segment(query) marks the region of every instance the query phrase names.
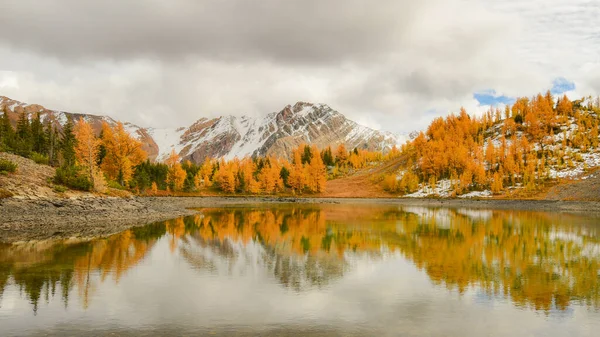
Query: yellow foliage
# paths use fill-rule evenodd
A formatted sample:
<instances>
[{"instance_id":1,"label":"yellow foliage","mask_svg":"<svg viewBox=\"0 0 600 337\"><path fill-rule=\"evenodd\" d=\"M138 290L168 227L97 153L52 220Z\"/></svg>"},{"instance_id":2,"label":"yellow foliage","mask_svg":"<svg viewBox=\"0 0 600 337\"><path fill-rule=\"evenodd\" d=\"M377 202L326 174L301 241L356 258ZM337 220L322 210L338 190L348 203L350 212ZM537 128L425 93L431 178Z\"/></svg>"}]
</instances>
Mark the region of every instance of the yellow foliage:
<instances>
[{"instance_id":1,"label":"yellow foliage","mask_svg":"<svg viewBox=\"0 0 600 337\"><path fill-rule=\"evenodd\" d=\"M129 182L133 174L133 167L139 164L145 160L147 156L141 147L141 143L130 135L124 128L122 123L117 123L114 127L110 127L105 121L102 126L102 144L106 152L101 165L102 170L107 174L110 179L117 181L124 186Z\"/></svg>"}]
</instances>

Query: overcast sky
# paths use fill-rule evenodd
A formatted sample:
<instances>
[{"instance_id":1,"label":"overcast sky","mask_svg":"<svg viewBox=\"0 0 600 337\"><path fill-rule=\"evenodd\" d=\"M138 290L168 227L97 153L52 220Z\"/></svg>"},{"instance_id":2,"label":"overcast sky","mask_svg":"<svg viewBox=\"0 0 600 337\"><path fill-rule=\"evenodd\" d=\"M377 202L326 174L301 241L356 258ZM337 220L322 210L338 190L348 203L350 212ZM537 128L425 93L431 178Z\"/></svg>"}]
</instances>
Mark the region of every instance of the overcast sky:
<instances>
[{"instance_id":1,"label":"overcast sky","mask_svg":"<svg viewBox=\"0 0 600 337\"><path fill-rule=\"evenodd\" d=\"M484 109L487 104L506 101L517 95L529 95L555 87L556 93L568 90L570 95L579 96L600 93L600 1L594 0L293 0L129 0L125 1L37 0L2 0L0 30L0 95L61 110L108 115L145 126L168 127L187 125L201 117L224 115L263 115L299 101L322 102L368 126L395 132L407 132L424 127L434 118L465 106L470 113Z\"/></svg>"}]
</instances>

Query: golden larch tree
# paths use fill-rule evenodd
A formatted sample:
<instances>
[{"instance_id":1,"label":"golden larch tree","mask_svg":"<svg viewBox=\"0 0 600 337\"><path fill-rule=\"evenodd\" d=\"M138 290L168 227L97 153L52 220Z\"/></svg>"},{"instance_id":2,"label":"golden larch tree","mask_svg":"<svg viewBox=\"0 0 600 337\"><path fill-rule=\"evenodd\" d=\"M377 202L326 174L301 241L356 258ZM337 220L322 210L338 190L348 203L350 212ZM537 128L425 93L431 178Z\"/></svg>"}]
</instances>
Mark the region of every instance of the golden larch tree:
<instances>
[{"instance_id":1,"label":"golden larch tree","mask_svg":"<svg viewBox=\"0 0 600 337\"><path fill-rule=\"evenodd\" d=\"M100 144L100 140L96 137L92 128L82 117L76 123L74 127L74 133L77 140L75 148L75 153L78 164L83 168L87 176L90 180L95 191L102 192L106 189L106 186L102 172L99 169L97 163L97 158Z\"/></svg>"},{"instance_id":2,"label":"golden larch tree","mask_svg":"<svg viewBox=\"0 0 600 337\"><path fill-rule=\"evenodd\" d=\"M133 168L137 165L141 163L146 159L147 155L142 149L142 144L128 133L124 128L123 124L119 122L113 127L109 126L105 121L102 126L102 144L105 148L106 154L102 162L101 168L107 174L110 179L117 181L124 186L130 181L133 174Z\"/></svg>"},{"instance_id":3,"label":"golden larch tree","mask_svg":"<svg viewBox=\"0 0 600 337\"><path fill-rule=\"evenodd\" d=\"M165 162L169 168L167 176L167 183L173 187L173 191L179 191L183 190L185 180L187 176L186 171L182 167L181 163L179 161L179 157L173 149L170 155Z\"/></svg>"},{"instance_id":4,"label":"golden larch tree","mask_svg":"<svg viewBox=\"0 0 600 337\"><path fill-rule=\"evenodd\" d=\"M311 159L308 168L308 187L310 191L318 193L323 192L325 189L326 177L327 171L325 166L320 156L315 154ZM311 152L317 154L319 153L317 148L314 145L311 149Z\"/></svg>"}]
</instances>

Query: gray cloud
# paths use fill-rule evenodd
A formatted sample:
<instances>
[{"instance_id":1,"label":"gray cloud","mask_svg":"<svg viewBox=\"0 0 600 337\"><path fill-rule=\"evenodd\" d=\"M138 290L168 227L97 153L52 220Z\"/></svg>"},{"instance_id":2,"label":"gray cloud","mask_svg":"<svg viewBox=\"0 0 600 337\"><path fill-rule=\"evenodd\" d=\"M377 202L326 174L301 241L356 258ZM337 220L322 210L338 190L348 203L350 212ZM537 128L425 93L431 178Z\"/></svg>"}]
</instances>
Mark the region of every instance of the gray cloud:
<instances>
[{"instance_id":1,"label":"gray cloud","mask_svg":"<svg viewBox=\"0 0 600 337\"><path fill-rule=\"evenodd\" d=\"M233 114L263 115L300 100L324 102L362 123L392 131L409 131L426 126L433 117L457 110L463 104L471 113L483 110L473 98L473 92L490 89L506 95L530 95L549 88L554 78L563 77L576 82L578 95L600 93L597 73L600 69L600 26L595 19L600 15L600 3L582 0L521 1L517 0L435 0L413 1L383 0L376 3L364 0L262 0L147 1L6 0L2 7L3 22L0 31L0 94L58 109L110 115L120 119L155 127L185 125L203 116Z\"/></svg>"},{"instance_id":2,"label":"gray cloud","mask_svg":"<svg viewBox=\"0 0 600 337\"><path fill-rule=\"evenodd\" d=\"M69 0L55 1L13 0L5 2L3 10L3 28L0 32L0 40L13 46L60 57L73 58L94 58L127 59L141 57L154 57L164 59L197 56L227 60L265 59L280 62L338 62L345 59L368 58L376 56L383 51L395 48L402 40L411 17L423 4L406 1L383 0L376 5L365 0L335 0L331 1L305 0L280 1L276 0L251 1L247 0L161 1L153 0L111 1L89 1Z\"/></svg>"}]
</instances>

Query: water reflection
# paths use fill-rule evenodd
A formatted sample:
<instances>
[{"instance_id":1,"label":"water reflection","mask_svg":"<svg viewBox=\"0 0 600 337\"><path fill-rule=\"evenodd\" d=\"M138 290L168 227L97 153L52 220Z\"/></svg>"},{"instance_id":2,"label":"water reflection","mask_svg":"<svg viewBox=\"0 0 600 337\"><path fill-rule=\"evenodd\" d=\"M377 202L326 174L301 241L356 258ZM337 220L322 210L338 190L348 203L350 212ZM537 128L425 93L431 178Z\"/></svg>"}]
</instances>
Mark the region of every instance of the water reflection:
<instances>
[{"instance_id":1,"label":"water reflection","mask_svg":"<svg viewBox=\"0 0 600 337\"><path fill-rule=\"evenodd\" d=\"M205 273L233 278L245 273L265 273L287 289L300 293L312 289L321 289L339 280L361 260L384 260L398 254L424 272L435 285L463 293L473 287L493 298L507 298L516 306L542 311L565 310L575 302L595 309L599 307L600 289L600 247L597 218L530 212L502 211L477 211L465 209L434 209L411 207L324 205L317 207L287 205L278 207L230 208L201 209L201 214L137 228L106 238L77 243L66 242L0 246L0 307L4 289L13 283L37 313L40 302L60 298L67 309L72 294L76 293L82 307L87 309L94 294L106 281L118 284L120 279L142 262L161 240L168 242L166 254L179 257L197 273Z\"/></svg>"},{"instance_id":2,"label":"water reflection","mask_svg":"<svg viewBox=\"0 0 600 337\"><path fill-rule=\"evenodd\" d=\"M48 301L59 293L66 309L69 302L69 297L72 288L76 288L83 307L88 308L90 296L97 286L97 282L103 283L109 275L117 283L124 273L141 261L152 247L156 240L165 234L165 224L160 224L132 229L110 237L89 242L73 243L66 242L60 243L41 243L17 245L5 245L0 247L0 300L5 288L10 279L19 287L20 292L30 301L34 312L37 312L40 300ZM92 281L92 274L99 276Z\"/></svg>"}]
</instances>

